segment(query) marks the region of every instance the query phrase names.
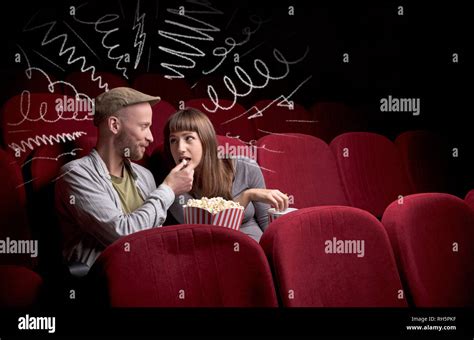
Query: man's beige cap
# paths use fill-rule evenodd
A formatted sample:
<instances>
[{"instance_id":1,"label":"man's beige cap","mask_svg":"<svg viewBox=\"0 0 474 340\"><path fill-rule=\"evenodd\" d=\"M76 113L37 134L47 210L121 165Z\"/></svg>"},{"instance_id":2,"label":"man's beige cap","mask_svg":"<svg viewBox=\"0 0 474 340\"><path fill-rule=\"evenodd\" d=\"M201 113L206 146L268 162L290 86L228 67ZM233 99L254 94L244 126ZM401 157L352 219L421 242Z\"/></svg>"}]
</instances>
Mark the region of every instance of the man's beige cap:
<instances>
[{"instance_id":1,"label":"man's beige cap","mask_svg":"<svg viewBox=\"0 0 474 340\"><path fill-rule=\"evenodd\" d=\"M127 106L147 102L152 106L159 102L162 98L148 95L131 88L125 87L117 87L101 94L94 99L94 125L98 125L102 120L114 114L121 109Z\"/></svg>"}]
</instances>

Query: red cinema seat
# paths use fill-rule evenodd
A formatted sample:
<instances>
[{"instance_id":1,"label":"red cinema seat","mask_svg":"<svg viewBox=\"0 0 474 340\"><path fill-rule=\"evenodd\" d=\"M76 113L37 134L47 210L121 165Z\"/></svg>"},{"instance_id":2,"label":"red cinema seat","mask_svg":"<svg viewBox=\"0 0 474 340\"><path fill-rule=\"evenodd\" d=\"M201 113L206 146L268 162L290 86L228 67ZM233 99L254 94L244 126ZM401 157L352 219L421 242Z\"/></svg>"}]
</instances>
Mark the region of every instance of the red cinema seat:
<instances>
[{"instance_id":1,"label":"red cinema seat","mask_svg":"<svg viewBox=\"0 0 474 340\"><path fill-rule=\"evenodd\" d=\"M78 158L78 150L70 143L65 144L42 145L33 151L30 158L25 163L25 167L30 170L31 176L31 186L34 192L38 192L44 189L44 188L53 184L59 174L61 166L74 159Z\"/></svg>"},{"instance_id":2,"label":"red cinema seat","mask_svg":"<svg viewBox=\"0 0 474 340\"><path fill-rule=\"evenodd\" d=\"M0 308L28 308L37 307L40 301L40 297L42 288L43 280L39 275L27 268L19 266L7 265L0 265Z\"/></svg>"},{"instance_id":3,"label":"red cinema seat","mask_svg":"<svg viewBox=\"0 0 474 340\"><path fill-rule=\"evenodd\" d=\"M7 242L7 238L14 241L25 240L31 240L31 232L28 221L26 202L25 183L23 179L21 169L12 156L0 149L0 177L2 180L2 184L0 192L0 240ZM31 268L35 263L30 254L5 253L0 255L0 264L20 264Z\"/></svg>"},{"instance_id":4,"label":"red cinema seat","mask_svg":"<svg viewBox=\"0 0 474 340\"><path fill-rule=\"evenodd\" d=\"M294 103L290 103L283 101L276 101L272 104L272 100L262 100L255 103L249 111L248 116L257 115L250 120L253 120L256 127L256 135L258 139L271 133L300 133L314 136L316 127L318 123L313 119L310 113L301 105ZM260 112L261 116L257 116Z\"/></svg>"},{"instance_id":5,"label":"red cinema seat","mask_svg":"<svg viewBox=\"0 0 474 340\"><path fill-rule=\"evenodd\" d=\"M465 199L466 204L472 208L473 210L474 208L474 189L472 190L471 190L466 194Z\"/></svg>"},{"instance_id":6,"label":"red cinema seat","mask_svg":"<svg viewBox=\"0 0 474 340\"><path fill-rule=\"evenodd\" d=\"M97 136L86 135L76 139L73 143L75 151L77 154L77 158L80 158L85 156L89 154L94 147L96 146L97 142Z\"/></svg>"},{"instance_id":7,"label":"red cinema seat","mask_svg":"<svg viewBox=\"0 0 474 340\"><path fill-rule=\"evenodd\" d=\"M152 107L153 114L151 130L154 140L147 149L147 154L151 156L154 149L164 142L164 128L170 116L176 112L176 110L174 106L164 100L163 99Z\"/></svg>"},{"instance_id":8,"label":"red cinema seat","mask_svg":"<svg viewBox=\"0 0 474 340\"><path fill-rule=\"evenodd\" d=\"M277 302L270 269L264 253L257 243L244 234L227 228L205 225L180 225L146 230L122 238L111 245L103 252L91 269L89 276L98 282L96 287L106 287L109 305L117 307L277 307Z\"/></svg>"},{"instance_id":9,"label":"red cinema seat","mask_svg":"<svg viewBox=\"0 0 474 340\"><path fill-rule=\"evenodd\" d=\"M72 85L76 89L73 89L70 85L66 84L64 86L65 95L74 96L78 93L83 93L93 99L105 91L107 86L108 90L118 87L130 87L129 83L123 76L112 73L100 71L95 71L93 75L90 70L87 72L73 72L67 75L64 81Z\"/></svg>"},{"instance_id":10,"label":"red cinema seat","mask_svg":"<svg viewBox=\"0 0 474 340\"><path fill-rule=\"evenodd\" d=\"M135 78L132 83L132 87L137 90L152 96L159 96L161 99L166 101L176 108L182 107L186 100L188 100L193 97L192 91L187 83L184 79L168 79L159 74L142 74Z\"/></svg>"},{"instance_id":11,"label":"red cinema seat","mask_svg":"<svg viewBox=\"0 0 474 340\"><path fill-rule=\"evenodd\" d=\"M76 105L66 106L73 98L57 94L45 93L33 93L25 92L8 100L2 108L2 121L3 141L5 146L15 157L21 166L31 151L42 145L49 145L61 143L66 143L75 139L95 132L95 128L92 123L92 117L86 107L80 102Z\"/></svg>"},{"instance_id":12,"label":"red cinema seat","mask_svg":"<svg viewBox=\"0 0 474 340\"><path fill-rule=\"evenodd\" d=\"M257 160L262 170L267 188L274 188L290 195L292 206L302 208L320 205L348 205L339 176L335 159L328 145L323 141L315 137L301 134L287 134L285 135L269 135L259 139L257 145Z\"/></svg>"},{"instance_id":13,"label":"red cinema seat","mask_svg":"<svg viewBox=\"0 0 474 340\"><path fill-rule=\"evenodd\" d=\"M233 138L225 136L217 135L218 145L218 149L219 157L226 157L231 158L242 157L246 157L251 159L256 160L257 154L256 150L257 150L256 146L244 143L243 141L237 138Z\"/></svg>"},{"instance_id":14,"label":"red cinema seat","mask_svg":"<svg viewBox=\"0 0 474 340\"><path fill-rule=\"evenodd\" d=\"M353 132L340 135L331 141L330 146L336 159L340 175L349 205L369 211L377 217L381 217L385 209L390 203L406 195L414 193L404 168L398 151L393 143L385 137L374 133Z\"/></svg>"},{"instance_id":15,"label":"red cinema seat","mask_svg":"<svg viewBox=\"0 0 474 340\"><path fill-rule=\"evenodd\" d=\"M381 223L369 213L356 208L337 206L326 206L301 209L279 218L272 223L262 236L260 243L269 259L281 303L287 307L405 307L406 301L387 234Z\"/></svg>"},{"instance_id":16,"label":"red cinema seat","mask_svg":"<svg viewBox=\"0 0 474 340\"><path fill-rule=\"evenodd\" d=\"M395 255L400 274L414 305L418 307L449 307L474 306L474 213L461 199L449 194L439 193L422 193L405 197L403 203L393 202L386 210L383 216L382 222L388 233Z\"/></svg>"},{"instance_id":17,"label":"red cinema seat","mask_svg":"<svg viewBox=\"0 0 474 340\"><path fill-rule=\"evenodd\" d=\"M211 100L203 98L199 98L186 101L186 106L195 108L206 114L212 122L217 134L225 136L238 137L245 142L249 142L255 139L255 130L253 121L248 119L245 108L239 104L226 99L219 99L219 105L227 109L222 109L218 108L215 112L216 107Z\"/></svg>"},{"instance_id":18,"label":"red cinema seat","mask_svg":"<svg viewBox=\"0 0 474 340\"><path fill-rule=\"evenodd\" d=\"M311 114L313 119L317 121L315 128L315 135L328 143L332 142L332 139L341 134L347 132L364 131L367 127L365 122L368 121L361 114L345 104L337 102L317 102L310 109Z\"/></svg>"},{"instance_id":19,"label":"red cinema seat","mask_svg":"<svg viewBox=\"0 0 474 340\"><path fill-rule=\"evenodd\" d=\"M457 182L463 180L461 161L460 157L453 157L454 152L448 141L443 138L442 136L430 131L409 131L401 134L396 138L395 143L400 152L405 167L409 175L413 187L417 193L430 192L439 192L455 194L462 188L462 183ZM464 153L463 150L458 152L461 157Z\"/></svg>"}]
</instances>

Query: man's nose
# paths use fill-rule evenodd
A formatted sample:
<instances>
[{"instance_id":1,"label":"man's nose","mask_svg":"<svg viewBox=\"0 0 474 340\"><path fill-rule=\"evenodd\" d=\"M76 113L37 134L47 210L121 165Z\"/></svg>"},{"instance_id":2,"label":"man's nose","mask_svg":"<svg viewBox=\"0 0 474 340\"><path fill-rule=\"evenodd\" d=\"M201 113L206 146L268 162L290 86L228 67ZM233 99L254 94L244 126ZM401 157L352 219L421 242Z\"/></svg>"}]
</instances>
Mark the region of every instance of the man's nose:
<instances>
[{"instance_id":1,"label":"man's nose","mask_svg":"<svg viewBox=\"0 0 474 340\"><path fill-rule=\"evenodd\" d=\"M149 144L153 143L154 139L151 131L149 128L147 136L145 137L146 139L149 143Z\"/></svg>"}]
</instances>

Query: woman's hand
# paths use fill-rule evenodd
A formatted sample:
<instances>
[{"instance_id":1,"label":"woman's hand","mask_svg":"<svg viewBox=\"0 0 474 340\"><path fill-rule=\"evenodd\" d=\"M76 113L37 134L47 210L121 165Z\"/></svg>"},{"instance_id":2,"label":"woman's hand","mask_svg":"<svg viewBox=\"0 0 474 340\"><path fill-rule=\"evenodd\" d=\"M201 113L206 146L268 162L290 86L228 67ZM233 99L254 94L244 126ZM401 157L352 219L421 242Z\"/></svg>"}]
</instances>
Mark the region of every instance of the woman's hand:
<instances>
[{"instance_id":1,"label":"woman's hand","mask_svg":"<svg viewBox=\"0 0 474 340\"><path fill-rule=\"evenodd\" d=\"M254 201L259 202L266 203L270 205L278 211L282 211L288 209L288 196L275 189L264 189L255 188L251 189L247 189L240 195L234 200L238 202L243 206L246 207L250 201Z\"/></svg>"}]
</instances>

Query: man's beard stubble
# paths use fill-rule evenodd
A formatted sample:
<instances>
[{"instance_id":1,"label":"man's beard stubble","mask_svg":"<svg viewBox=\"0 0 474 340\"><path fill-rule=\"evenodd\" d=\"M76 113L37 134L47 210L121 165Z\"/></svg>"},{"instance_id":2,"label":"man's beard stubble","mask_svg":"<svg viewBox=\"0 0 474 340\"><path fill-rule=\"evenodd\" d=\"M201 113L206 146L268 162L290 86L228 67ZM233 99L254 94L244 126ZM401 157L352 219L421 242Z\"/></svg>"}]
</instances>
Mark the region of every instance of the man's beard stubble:
<instances>
[{"instance_id":1,"label":"man's beard stubble","mask_svg":"<svg viewBox=\"0 0 474 340\"><path fill-rule=\"evenodd\" d=\"M140 146L136 145L126 133L125 131L121 131L118 135L115 143L117 147L117 148L121 153L122 157L127 158L128 158L133 161L137 161L143 158L143 154L140 151Z\"/></svg>"}]
</instances>

